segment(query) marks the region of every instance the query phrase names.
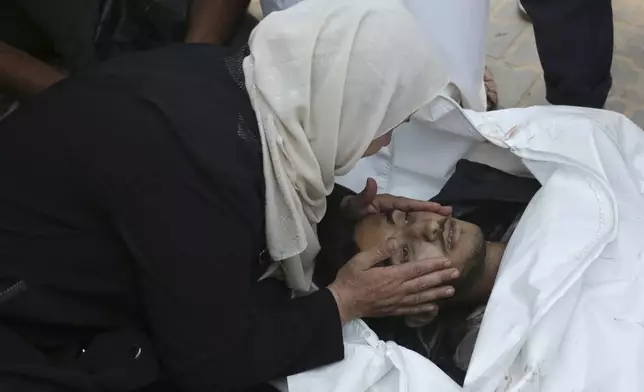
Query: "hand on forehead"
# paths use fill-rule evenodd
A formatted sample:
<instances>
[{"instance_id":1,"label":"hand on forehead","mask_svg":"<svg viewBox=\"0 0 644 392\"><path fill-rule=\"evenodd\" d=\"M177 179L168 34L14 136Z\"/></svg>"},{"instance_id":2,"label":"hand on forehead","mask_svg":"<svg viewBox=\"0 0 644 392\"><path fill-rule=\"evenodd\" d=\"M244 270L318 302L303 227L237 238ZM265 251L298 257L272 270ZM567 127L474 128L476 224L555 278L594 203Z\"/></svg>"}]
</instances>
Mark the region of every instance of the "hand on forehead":
<instances>
[{"instance_id":1,"label":"hand on forehead","mask_svg":"<svg viewBox=\"0 0 644 392\"><path fill-rule=\"evenodd\" d=\"M466 265L476 254L484 244L483 236L479 227L470 223L431 212L424 211L416 212L409 212L394 210L388 213L374 214L365 217L356 224L354 231L354 239L358 247L362 251L374 248L391 237L396 237L398 241L404 244L400 251L389 260L393 264L397 264L434 257L446 257L453 261L455 266Z\"/></svg>"}]
</instances>

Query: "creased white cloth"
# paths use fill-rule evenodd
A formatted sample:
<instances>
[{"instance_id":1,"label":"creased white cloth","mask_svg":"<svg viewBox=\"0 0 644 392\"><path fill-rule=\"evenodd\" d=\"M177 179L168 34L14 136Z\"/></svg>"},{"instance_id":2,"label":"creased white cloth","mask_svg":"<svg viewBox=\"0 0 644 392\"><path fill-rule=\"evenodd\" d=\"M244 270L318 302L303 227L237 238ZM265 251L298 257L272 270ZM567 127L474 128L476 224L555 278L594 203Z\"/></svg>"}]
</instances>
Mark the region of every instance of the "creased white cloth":
<instances>
[{"instance_id":1,"label":"creased white cloth","mask_svg":"<svg viewBox=\"0 0 644 392\"><path fill-rule=\"evenodd\" d=\"M315 227L326 211L326 197L332 190L335 176L345 174L358 162L372 140L387 133L439 93L447 85L448 75L439 58L423 39L416 21L399 0L309 0L281 12L271 14L262 21L253 32L250 39L250 55L244 61L246 84L259 125L264 157L264 172L266 187L266 235L269 254L283 267L289 287L300 292L310 292L314 257L320 249Z\"/></svg>"},{"instance_id":2,"label":"creased white cloth","mask_svg":"<svg viewBox=\"0 0 644 392\"><path fill-rule=\"evenodd\" d=\"M446 132L455 137L467 137L464 120L469 119L469 128L498 148L498 153L509 153L518 159L543 184L523 215L506 249L485 314L463 387L445 385L445 374L434 374L435 365L428 361L422 361L404 350L394 350L394 343L369 338L373 332L357 320L345 326L345 361L289 377L288 392L412 392L437 391L492 392L644 391L644 312L644 200L644 131L620 114L602 110L553 106L511 109L485 113L462 111L454 104L452 112L445 113L434 101L432 113L425 111L427 121L425 134L415 133L414 146L425 147L426 161L401 167L394 155L386 170L374 165L368 174L392 178L408 177L409 181L391 181L391 189L398 194L412 196L418 192L408 186L416 178L422 193L430 191L419 182L427 180L427 167L433 165L437 153L451 146L421 140ZM396 366L391 366L395 356L403 356ZM400 155L413 153L408 146ZM399 383L392 386L391 378L398 378ZM418 375L430 375L421 381Z\"/></svg>"},{"instance_id":3,"label":"creased white cloth","mask_svg":"<svg viewBox=\"0 0 644 392\"><path fill-rule=\"evenodd\" d=\"M361 320L355 320L342 327L345 346L345 360L289 377L286 382L282 381L273 384L280 392L423 392L427 391L448 392L460 392L461 388L437 366L422 356L393 342L384 342Z\"/></svg>"}]
</instances>

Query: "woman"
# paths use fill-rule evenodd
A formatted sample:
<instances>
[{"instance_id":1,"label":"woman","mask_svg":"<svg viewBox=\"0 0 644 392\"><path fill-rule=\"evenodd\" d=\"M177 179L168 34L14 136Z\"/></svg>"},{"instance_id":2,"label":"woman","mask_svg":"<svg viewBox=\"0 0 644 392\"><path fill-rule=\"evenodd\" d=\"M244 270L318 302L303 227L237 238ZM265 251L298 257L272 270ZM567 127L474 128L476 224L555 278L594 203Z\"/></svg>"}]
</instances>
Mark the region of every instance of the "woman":
<instances>
[{"instance_id":1,"label":"woman","mask_svg":"<svg viewBox=\"0 0 644 392\"><path fill-rule=\"evenodd\" d=\"M234 55L208 45L182 45L124 58L59 83L9 116L0 127L0 277L0 390L19 391L250 390L278 378L343 359L341 324L356 317L412 314L434 310L433 300L451 295L450 287L438 287L453 274L445 260L425 260L403 266L369 269L395 251L396 243L353 258L342 275L327 288L293 299L291 295L312 292L313 259L319 248L314 226L323 218L335 175L347 172L364 154L372 154L388 141L392 130L441 90L444 74L424 50L414 20L397 0L312 0L263 21L252 34L249 57ZM344 202L356 214L391 208L420 208L448 213L435 204L415 204L391 197L374 198L372 182L361 196Z\"/></svg>"}]
</instances>

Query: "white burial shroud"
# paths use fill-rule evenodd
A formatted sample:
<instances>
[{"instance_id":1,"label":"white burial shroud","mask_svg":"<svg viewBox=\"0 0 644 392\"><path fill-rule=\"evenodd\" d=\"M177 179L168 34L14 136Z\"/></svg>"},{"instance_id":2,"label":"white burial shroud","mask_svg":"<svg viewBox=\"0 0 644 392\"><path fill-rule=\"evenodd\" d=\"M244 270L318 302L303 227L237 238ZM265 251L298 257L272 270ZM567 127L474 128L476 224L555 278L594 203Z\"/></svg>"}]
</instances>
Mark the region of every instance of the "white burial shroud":
<instances>
[{"instance_id":1,"label":"white burial shroud","mask_svg":"<svg viewBox=\"0 0 644 392\"><path fill-rule=\"evenodd\" d=\"M520 391L524 392L601 391L644 391L644 282L644 132L621 114L598 110L563 107L537 107L485 113L463 112L448 99L438 98L398 133L391 149L363 161L359 167L338 181L356 190L362 189L366 176L377 177L382 191L424 199L432 197L446 181L458 159L466 156L518 174L526 170L544 185L529 205L508 246L486 312L463 388L457 385L430 361L391 342L383 342L361 321L352 322L344 328L346 357L344 361L290 377L286 381L291 392L333 392Z\"/></svg>"}]
</instances>

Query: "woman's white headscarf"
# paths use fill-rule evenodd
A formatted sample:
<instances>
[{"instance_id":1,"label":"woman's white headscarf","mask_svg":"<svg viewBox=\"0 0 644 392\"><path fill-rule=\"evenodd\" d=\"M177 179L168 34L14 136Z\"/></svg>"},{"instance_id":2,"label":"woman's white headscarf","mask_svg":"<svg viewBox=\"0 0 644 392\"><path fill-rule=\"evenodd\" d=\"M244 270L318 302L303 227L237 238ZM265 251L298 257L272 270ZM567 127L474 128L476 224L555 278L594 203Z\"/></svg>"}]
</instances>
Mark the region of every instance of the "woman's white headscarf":
<instances>
[{"instance_id":1,"label":"woman's white headscarf","mask_svg":"<svg viewBox=\"0 0 644 392\"><path fill-rule=\"evenodd\" d=\"M280 261L289 287L305 293L311 290L314 259L320 248L315 227L326 213L326 197L333 189L335 176L346 174L362 156L371 141L393 129L419 108L434 98L447 83L447 72L421 31L400 0L307 0L285 11L272 13L257 26L250 38L250 55L243 61L246 84L258 120L263 150L264 173L266 188L266 226L267 248L274 261Z\"/></svg>"}]
</instances>

